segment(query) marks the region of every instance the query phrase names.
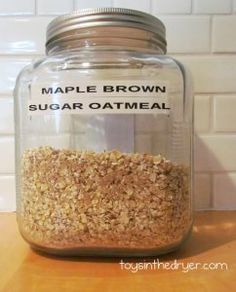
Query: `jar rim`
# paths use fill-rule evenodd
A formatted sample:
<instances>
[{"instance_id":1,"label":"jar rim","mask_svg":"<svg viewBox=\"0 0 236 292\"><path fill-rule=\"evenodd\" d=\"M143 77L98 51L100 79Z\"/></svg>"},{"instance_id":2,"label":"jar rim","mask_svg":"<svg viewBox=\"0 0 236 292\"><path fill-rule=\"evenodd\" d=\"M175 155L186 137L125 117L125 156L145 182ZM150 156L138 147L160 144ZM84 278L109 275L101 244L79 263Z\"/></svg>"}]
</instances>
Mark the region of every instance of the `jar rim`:
<instances>
[{"instance_id":1,"label":"jar rim","mask_svg":"<svg viewBox=\"0 0 236 292\"><path fill-rule=\"evenodd\" d=\"M84 28L107 27L136 28L144 31L151 32L160 45L160 47L165 54L166 52L166 32L165 27L161 20L154 16L150 14L136 10L127 9L123 8L98 8L94 9L85 9L72 12L72 13L56 17L55 19L50 22L47 28L46 46L47 52L54 42L61 41L62 38L67 37L79 30Z\"/></svg>"}]
</instances>

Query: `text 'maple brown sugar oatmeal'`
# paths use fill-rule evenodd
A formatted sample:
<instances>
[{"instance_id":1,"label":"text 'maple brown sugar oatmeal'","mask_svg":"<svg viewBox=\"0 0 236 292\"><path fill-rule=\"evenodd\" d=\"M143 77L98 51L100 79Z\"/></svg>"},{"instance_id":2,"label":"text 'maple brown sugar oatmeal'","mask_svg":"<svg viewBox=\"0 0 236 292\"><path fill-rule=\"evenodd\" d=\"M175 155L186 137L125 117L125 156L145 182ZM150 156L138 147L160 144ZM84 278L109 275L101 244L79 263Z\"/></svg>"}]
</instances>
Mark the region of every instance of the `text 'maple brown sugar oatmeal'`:
<instances>
[{"instance_id":1,"label":"text 'maple brown sugar oatmeal'","mask_svg":"<svg viewBox=\"0 0 236 292\"><path fill-rule=\"evenodd\" d=\"M90 151L68 150L57 150L50 147L41 147L25 151L22 160L22 197L19 218L22 222L21 227L21 232L27 234L27 238L38 245L46 246L52 248L102 247L121 248L160 248L179 242L188 230L190 222L189 170L185 166L175 164L161 156L153 156L146 154L128 154L117 151L109 151L98 153Z\"/></svg>"}]
</instances>

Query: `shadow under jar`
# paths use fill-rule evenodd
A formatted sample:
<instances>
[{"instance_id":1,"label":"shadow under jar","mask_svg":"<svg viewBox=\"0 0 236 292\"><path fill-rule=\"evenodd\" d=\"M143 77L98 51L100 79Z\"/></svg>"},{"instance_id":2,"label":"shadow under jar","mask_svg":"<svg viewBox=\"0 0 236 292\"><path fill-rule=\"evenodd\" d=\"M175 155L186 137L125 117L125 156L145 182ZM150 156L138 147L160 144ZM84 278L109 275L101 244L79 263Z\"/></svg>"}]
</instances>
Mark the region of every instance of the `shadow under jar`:
<instances>
[{"instance_id":1,"label":"shadow under jar","mask_svg":"<svg viewBox=\"0 0 236 292\"><path fill-rule=\"evenodd\" d=\"M58 17L50 23L47 30L46 57L24 68L18 78L15 89L16 152L17 192L17 218L20 231L25 240L35 249L59 255L125 256L151 256L169 252L180 247L190 233L192 224L192 102L191 89L185 69L179 62L166 55L165 27L160 20L148 14L133 10L114 8L84 10L67 15Z\"/></svg>"}]
</instances>

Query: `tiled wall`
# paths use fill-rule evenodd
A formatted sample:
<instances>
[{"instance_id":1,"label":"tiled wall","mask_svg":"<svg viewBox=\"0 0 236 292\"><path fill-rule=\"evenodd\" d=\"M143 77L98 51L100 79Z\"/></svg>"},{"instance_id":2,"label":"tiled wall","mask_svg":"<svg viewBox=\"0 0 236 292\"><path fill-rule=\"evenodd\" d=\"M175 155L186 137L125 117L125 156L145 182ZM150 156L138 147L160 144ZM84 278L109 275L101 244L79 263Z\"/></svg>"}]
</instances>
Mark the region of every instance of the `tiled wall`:
<instances>
[{"instance_id":1,"label":"tiled wall","mask_svg":"<svg viewBox=\"0 0 236 292\"><path fill-rule=\"evenodd\" d=\"M13 103L12 92L17 74L22 67L26 64L42 55L44 51L45 30L48 23L54 16L80 8L110 6L125 7L138 9L155 14L163 20L167 28L168 47L169 53L175 56L191 68L195 83L195 114L196 118L195 151L195 187L196 191L195 204L196 208L205 209L236 209L236 203L236 50L236 0L137 0L60 0L9 0L0 2L0 211L15 209L14 179L14 150Z\"/></svg>"}]
</instances>

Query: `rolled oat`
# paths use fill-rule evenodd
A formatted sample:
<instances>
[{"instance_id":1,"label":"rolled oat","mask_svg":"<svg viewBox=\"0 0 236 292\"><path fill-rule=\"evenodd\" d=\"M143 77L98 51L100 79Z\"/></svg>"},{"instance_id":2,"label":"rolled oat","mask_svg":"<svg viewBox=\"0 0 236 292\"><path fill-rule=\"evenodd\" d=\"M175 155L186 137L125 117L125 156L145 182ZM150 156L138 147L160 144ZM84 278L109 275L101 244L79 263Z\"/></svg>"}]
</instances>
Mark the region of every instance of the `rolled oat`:
<instances>
[{"instance_id":1,"label":"rolled oat","mask_svg":"<svg viewBox=\"0 0 236 292\"><path fill-rule=\"evenodd\" d=\"M143 154L126 154L115 150L98 153L90 151L66 150L57 150L50 147L41 147L25 151L22 160L22 193L20 208L20 216L22 231L28 239L36 244L54 248L100 247L127 248L160 248L179 242L188 229L190 220L189 171L185 166L174 164L160 155L154 156Z\"/></svg>"}]
</instances>

